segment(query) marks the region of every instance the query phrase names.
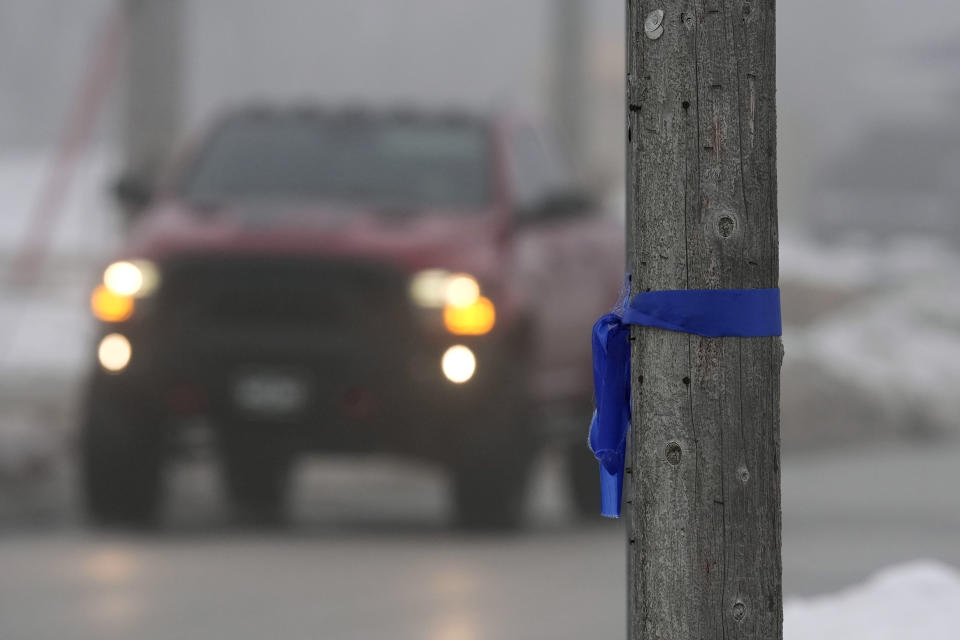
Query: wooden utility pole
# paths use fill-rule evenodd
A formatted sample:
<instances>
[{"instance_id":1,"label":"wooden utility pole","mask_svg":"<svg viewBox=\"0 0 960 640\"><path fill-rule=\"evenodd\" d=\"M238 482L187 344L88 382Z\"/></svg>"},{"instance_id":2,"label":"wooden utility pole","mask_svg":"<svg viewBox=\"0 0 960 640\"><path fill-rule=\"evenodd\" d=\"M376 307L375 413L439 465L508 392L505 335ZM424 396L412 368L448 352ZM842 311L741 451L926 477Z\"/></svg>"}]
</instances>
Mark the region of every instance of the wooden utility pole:
<instances>
[{"instance_id":1,"label":"wooden utility pole","mask_svg":"<svg viewBox=\"0 0 960 640\"><path fill-rule=\"evenodd\" d=\"M629 501L628 636L631 640L781 639L782 630L779 399L779 374L783 351L779 338L707 338L650 328L633 327L633 422L625 499ZM672 289L771 288L778 286L775 79L775 0L627 0L627 152L629 260L633 291Z\"/></svg>"}]
</instances>

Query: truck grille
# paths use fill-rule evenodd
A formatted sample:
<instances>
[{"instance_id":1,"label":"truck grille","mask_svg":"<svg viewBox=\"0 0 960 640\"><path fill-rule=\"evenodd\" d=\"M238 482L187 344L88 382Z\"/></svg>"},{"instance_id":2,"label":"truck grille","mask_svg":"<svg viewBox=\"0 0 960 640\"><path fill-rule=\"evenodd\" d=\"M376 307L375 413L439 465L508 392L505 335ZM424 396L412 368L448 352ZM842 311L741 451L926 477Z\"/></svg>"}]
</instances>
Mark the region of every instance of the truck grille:
<instances>
[{"instance_id":1,"label":"truck grille","mask_svg":"<svg viewBox=\"0 0 960 640\"><path fill-rule=\"evenodd\" d=\"M408 326L409 316L405 278L398 272L381 264L267 257L251 258L206 257L182 259L166 268L158 300L159 314L164 318L190 329L243 329L331 331L346 332L364 331L380 326Z\"/></svg>"}]
</instances>

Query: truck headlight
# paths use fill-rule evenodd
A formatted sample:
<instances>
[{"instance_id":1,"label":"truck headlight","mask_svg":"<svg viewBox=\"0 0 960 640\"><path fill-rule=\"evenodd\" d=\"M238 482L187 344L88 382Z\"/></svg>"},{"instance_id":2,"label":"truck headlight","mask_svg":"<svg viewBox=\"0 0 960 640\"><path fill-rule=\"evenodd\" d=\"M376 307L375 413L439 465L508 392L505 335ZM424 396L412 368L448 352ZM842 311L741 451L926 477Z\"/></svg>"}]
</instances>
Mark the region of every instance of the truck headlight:
<instances>
[{"instance_id":1,"label":"truck headlight","mask_svg":"<svg viewBox=\"0 0 960 640\"><path fill-rule=\"evenodd\" d=\"M124 335L117 333L106 335L98 345L98 359L102 367L107 371L111 373L118 373L127 367L132 356L132 348L128 339Z\"/></svg>"},{"instance_id":2,"label":"truck headlight","mask_svg":"<svg viewBox=\"0 0 960 640\"><path fill-rule=\"evenodd\" d=\"M461 345L456 345L449 348L444 354L441 361L441 367L444 374L447 379L456 384L463 384L470 380L473 376L476 370L477 363L475 355L468 347Z\"/></svg>"},{"instance_id":3,"label":"truck headlight","mask_svg":"<svg viewBox=\"0 0 960 640\"><path fill-rule=\"evenodd\" d=\"M480 297L480 288L476 279L469 275L465 274L454 274L448 279L445 289L445 302L448 307L465 308L474 304Z\"/></svg>"},{"instance_id":4,"label":"truck headlight","mask_svg":"<svg viewBox=\"0 0 960 640\"><path fill-rule=\"evenodd\" d=\"M132 316L135 308L135 304L133 296L116 293L102 283L93 292L90 299L91 311L97 319L106 322L123 322Z\"/></svg>"},{"instance_id":5,"label":"truck headlight","mask_svg":"<svg viewBox=\"0 0 960 640\"><path fill-rule=\"evenodd\" d=\"M135 299L147 296L155 290L159 283L159 273L154 263L144 260L117 261L107 267L103 274L102 282L91 295L90 304L93 315L104 322L123 322L132 316L136 306Z\"/></svg>"},{"instance_id":6,"label":"truck headlight","mask_svg":"<svg viewBox=\"0 0 960 640\"><path fill-rule=\"evenodd\" d=\"M493 329L496 319L495 307L492 301L485 297L479 296L471 304L464 306L456 306L448 303L444 310L444 325L449 332L456 335L485 335Z\"/></svg>"},{"instance_id":7,"label":"truck headlight","mask_svg":"<svg viewBox=\"0 0 960 640\"><path fill-rule=\"evenodd\" d=\"M476 279L469 274L453 273L440 269L429 269L416 273L411 280L409 292L412 300L419 306L426 308L441 308L450 304L461 307L471 305L480 295L480 287Z\"/></svg>"},{"instance_id":8,"label":"truck headlight","mask_svg":"<svg viewBox=\"0 0 960 640\"><path fill-rule=\"evenodd\" d=\"M417 273L412 279L410 285L410 296L418 306L428 309L442 309L443 324L447 331L455 335L485 335L493 329L496 321L496 312L494 304L490 299L481 295L481 288L476 278L471 275L463 273L453 273L440 269L429 269Z\"/></svg>"},{"instance_id":9,"label":"truck headlight","mask_svg":"<svg viewBox=\"0 0 960 640\"><path fill-rule=\"evenodd\" d=\"M159 273L156 267L152 262L145 260L126 260L113 263L106 268L103 275L103 284L111 292L117 295L140 297L146 296L153 292L159 283Z\"/></svg>"}]
</instances>

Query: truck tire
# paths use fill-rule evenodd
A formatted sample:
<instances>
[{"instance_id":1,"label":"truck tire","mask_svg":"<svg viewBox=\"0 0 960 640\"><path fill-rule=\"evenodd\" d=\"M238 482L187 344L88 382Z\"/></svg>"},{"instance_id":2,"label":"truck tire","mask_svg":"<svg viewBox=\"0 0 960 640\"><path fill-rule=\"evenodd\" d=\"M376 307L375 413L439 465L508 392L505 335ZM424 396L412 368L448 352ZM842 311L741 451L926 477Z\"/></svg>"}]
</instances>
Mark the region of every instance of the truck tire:
<instances>
[{"instance_id":1,"label":"truck tire","mask_svg":"<svg viewBox=\"0 0 960 640\"><path fill-rule=\"evenodd\" d=\"M222 465L224 484L236 517L244 524L263 526L275 526L283 523L286 517L286 503L292 460L291 454L275 442L264 442L265 438L241 438L231 438L224 443Z\"/></svg>"},{"instance_id":2,"label":"truck tire","mask_svg":"<svg viewBox=\"0 0 960 640\"><path fill-rule=\"evenodd\" d=\"M458 525L464 529L487 530L513 530L522 526L531 464L535 460L538 450L528 367L529 360L522 356L522 346L514 351L514 357L501 360L493 378L497 383L482 405L473 413L459 460L453 471L453 485Z\"/></svg>"},{"instance_id":3,"label":"truck tire","mask_svg":"<svg viewBox=\"0 0 960 640\"><path fill-rule=\"evenodd\" d=\"M517 460L509 460L510 456L498 457L489 455L458 466L454 471L453 483L458 527L471 530L513 530L520 527L523 520L529 465Z\"/></svg>"},{"instance_id":4,"label":"truck tire","mask_svg":"<svg viewBox=\"0 0 960 640\"><path fill-rule=\"evenodd\" d=\"M99 411L90 416L81 431L80 453L81 479L86 513L96 525L147 527L155 524L162 496L162 446L150 421L142 417L126 416Z\"/></svg>"}]
</instances>

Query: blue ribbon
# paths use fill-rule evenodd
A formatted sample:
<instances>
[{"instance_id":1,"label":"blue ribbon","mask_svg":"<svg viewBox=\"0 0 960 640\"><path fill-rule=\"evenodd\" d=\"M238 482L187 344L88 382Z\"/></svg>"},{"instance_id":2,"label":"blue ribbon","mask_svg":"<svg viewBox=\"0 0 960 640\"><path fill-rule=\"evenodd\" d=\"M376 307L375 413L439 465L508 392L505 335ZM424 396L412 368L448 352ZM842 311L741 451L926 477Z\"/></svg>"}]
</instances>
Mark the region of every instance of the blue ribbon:
<instances>
[{"instance_id":1,"label":"blue ribbon","mask_svg":"<svg viewBox=\"0 0 960 640\"><path fill-rule=\"evenodd\" d=\"M675 290L644 292L635 295L621 313L615 312L604 315L595 324L592 332L595 410L590 426L589 445L600 464L601 488L601 512L603 516L617 518L621 516L621 508L626 439L630 426L630 324L653 327L710 337L749 337L780 336L782 332L779 289L721 289L717 290Z\"/></svg>"}]
</instances>

